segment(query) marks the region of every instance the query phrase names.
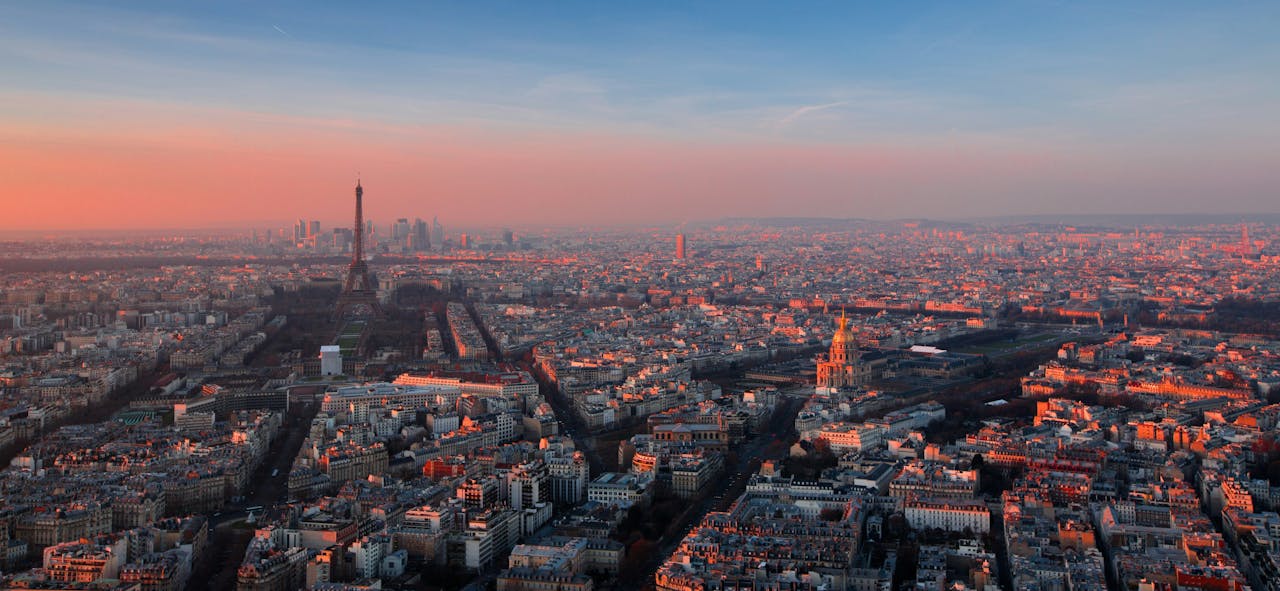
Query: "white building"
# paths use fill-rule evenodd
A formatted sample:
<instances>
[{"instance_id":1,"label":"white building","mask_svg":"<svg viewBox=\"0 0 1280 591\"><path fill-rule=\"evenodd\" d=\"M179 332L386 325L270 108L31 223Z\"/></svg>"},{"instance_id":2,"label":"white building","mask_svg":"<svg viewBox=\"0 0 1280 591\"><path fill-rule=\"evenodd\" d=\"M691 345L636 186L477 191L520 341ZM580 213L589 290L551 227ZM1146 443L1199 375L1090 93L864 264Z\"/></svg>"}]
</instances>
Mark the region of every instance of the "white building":
<instances>
[{"instance_id":1,"label":"white building","mask_svg":"<svg viewBox=\"0 0 1280 591\"><path fill-rule=\"evenodd\" d=\"M496 556L509 552L516 545L521 533L521 523L519 514L510 510L486 511L468 520L467 527L460 537L464 545L464 563L467 568L477 570L494 565Z\"/></svg>"},{"instance_id":2,"label":"white building","mask_svg":"<svg viewBox=\"0 0 1280 591\"><path fill-rule=\"evenodd\" d=\"M436 405L440 399L456 399L458 395L457 387L446 386L401 386L385 383L371 383L359 386L332 388L326 392L322 402L322 412L330 415L345 414L353 421L360 422L366 421L369 407L398 405L410 408L418 408Z\"/></svg>"},{"instance_id":3,"label":"white building","mask_svg":"<svg viewBox=\"0 0 1280 591\"><path fill-rule=\"evenodd\" d=\"M854 452L877 448L883 445L886 431L883 427L870 424L854 424L842 422L837 422L826 425L819 431L818 437L827 441L832 451L837 453Z\"/></svg>"},{"instance_id":4,"label":"white building","mask_svg":"<svg viewBox=\"0 0 1280 591\"><path fill-rule=\"evenodd\" d=\"M491 374L467 373L455 375L448 374L434 375L421 375L409 373L402 374L395 379L394 383L398 385L421 386L452 386L458 388L461 395L471 395L483 398L493 397L519 402L525 412L531 412L536 405L542 401L537 383L528 373L521 371L514 371Z\"/></svg>"},{"instance_id":5,"label":"white building","mask_svg":"<svg viewBox=\"0 0 1280 591\"><path fill-rule=\"evenodd\" d=\"M589 484L587 492L588 500L621 507L629 507L636 504L644 505L650 500L652 489L652 479L642 479L632 474L607 472L602 474Z\"/></svg>"},{"instance_id":6,"label":"white building","mask_svg":"<svg viewBox=\"0 0 1280 591\"><path fill-rule=\"evenodd\" d=\"M349 546L348 552L352 554L354 568L360 578L373 578L378 576L384 556L390 553L390 536L380 535L382 536L369 536L356 541Z\"/></svg>"},{"instance_id":7,"label":"white building","mask_svg":"<svg viewBox=\"0 0 1280 591\"><path fill-rule=\"evenodd\" d=\"M589 467L584 455L576 450L571 457L554 457L546 460L551 478L551 500L557 503L568 504L577 504L582 502L586 496L589 479Z\"/></svg>"},{"instance_id":8,"label":"white building","mask_svg":"<svg viewBox=\"0 0 1280 591\"><path fill-rule=\"evenodd\" d=\"M320 347L320 374L323 376L342 375L343 371L343 363L340 346L335 345L325 345Z\"/></svg>"},{"instance_id":9,"label":"white building","mask_svg":"<svg viewBox=\"0 0 1280 591\"><path fill-rule=\"evenodd\" d=\"M509 502L512 509L519 511L547 502L550 498L550 475L546 463L541 460L535 460L510 469L506 476L509 493Z\"/></svg>"},{"instance_id":10,"label":"white building","mask_svg":"<svg viewBox=\"0 0 1280 591\"><path fill-rule=\"evenodd\" d=\"M962 532L967 529L975 533L987 533L990 529L990 510L985 504L979 501L958 500L954 499L942 500L924 500L918 499L904 502L905 519L913 529L928 529L933 528L956 532Z\"/></svg>"}]
</instances>

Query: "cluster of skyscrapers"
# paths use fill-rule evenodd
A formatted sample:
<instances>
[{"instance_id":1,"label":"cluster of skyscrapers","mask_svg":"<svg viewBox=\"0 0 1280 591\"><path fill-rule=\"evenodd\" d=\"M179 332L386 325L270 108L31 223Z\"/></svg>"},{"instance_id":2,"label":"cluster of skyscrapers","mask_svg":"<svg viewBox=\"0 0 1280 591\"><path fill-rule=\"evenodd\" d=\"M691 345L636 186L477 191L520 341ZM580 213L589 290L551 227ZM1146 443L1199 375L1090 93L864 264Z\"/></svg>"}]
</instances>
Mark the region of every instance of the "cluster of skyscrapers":
<instances>
[{"instance_id":1,"label":"cluster of skyscrapers","mask_svg":"<svg viewBox=\"0 0 1280 591\"><path fill-rule=\"evenodd\" d=\"M446 247L444 228L437 219L427 221L420 218L399 218L389 225L380 227L372 221L364 221L364 238L367 250L371 252L375 249L388 252L401 253L426 252ZM323 231L320 220L299 219L287 230L268 231L262 234L262 240L268 243L289 245L296 249L322 252L341 253L350 251L354 240L351 228L342 226ZM459 246L465 247L465 234L459 237ZM253 235L255 243L259 241L259 234L255 231Z\"/></svg>"}]
</instances>

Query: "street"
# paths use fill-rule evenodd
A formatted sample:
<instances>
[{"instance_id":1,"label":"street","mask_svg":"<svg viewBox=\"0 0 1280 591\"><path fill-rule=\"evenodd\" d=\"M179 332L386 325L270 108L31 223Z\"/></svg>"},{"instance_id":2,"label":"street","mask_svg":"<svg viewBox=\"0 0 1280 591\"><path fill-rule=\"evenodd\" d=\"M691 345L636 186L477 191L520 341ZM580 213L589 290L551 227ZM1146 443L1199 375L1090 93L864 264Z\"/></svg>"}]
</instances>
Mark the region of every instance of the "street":
<instances>
[{"instance_id":1,"label":"street","mask_svg":"<svg viewBox=\"0 0 1280 591\"><path fill-rule=\"evenodd\" d=\"M664 535L659 541L657 550L634 580L643 584L651 582L657 570L678 546L683 539L710 511L726 511L745 489L749 478L755 474L764 460L782 460L787 452L787 446L771 454L766 454L770 444L778 440L786 441L796 418L804 403L804 398L783 394L770 420L768 431L752 439L739 448L737 462L727 470L726 478L716 479L710 489L703 493L696 504L682 516L681 526L673 537Z\"/></svg>"},{"instance_id":2,"label":"street","mask_svg":"<svg viewBox=\"0 0 1280 591\"><path fill-rule=\"evenodd\" d=\"M217 590L234 587L237 571L253 532L253 527L243 522L247 517L246 507L264 507L264 511L287 500L288 478L291 467L309 431L311 421L319 410L318 402L308 401L295 403L286 415L280 433L272 443L262 463L250 478L244 501L231 504L209 518L210 542L208 552L193 571L188 589L192 591Z\"/></svg>"}]
</instances>

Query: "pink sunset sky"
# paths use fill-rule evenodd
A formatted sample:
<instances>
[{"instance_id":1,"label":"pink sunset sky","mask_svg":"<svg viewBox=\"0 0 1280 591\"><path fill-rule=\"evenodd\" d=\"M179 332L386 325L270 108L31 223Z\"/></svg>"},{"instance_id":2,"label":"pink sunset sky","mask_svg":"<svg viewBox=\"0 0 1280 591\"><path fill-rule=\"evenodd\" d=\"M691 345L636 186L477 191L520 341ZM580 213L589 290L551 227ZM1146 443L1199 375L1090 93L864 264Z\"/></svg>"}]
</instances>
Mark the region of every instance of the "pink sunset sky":
<instances>
[{"instance_id":1,"label":"pink sunset sky","mask_svg":"<svg viewBox=\"0 0 1280 591\"><path fill-rule=\"evenodd\" d=\"M1083 32L1065 31L1044 51L1006 52L1007 46L1030 42L1001 27L983 34L933 35L929 28L955 24L906 14L847 15L896 23L900 31L846 41L847 29L818 27L812 35L756 38L742 33L762 25L744 18L716 24L678 13L598 39L569 35L550 22L507 22L491 13L433 15L434 37L402 23L423 15L358 15L377 42L341 38L344 15L263 14L214 17L165 4L123 10L93 6L67 18L42 4L14 7L15 19L0 32L0 180L5 186L3 228L14 230L271 227L301 218L349 224L352 188L359 174L366 189L366 216L382 224L399 217L438 217L452 227L679 223L728 216L932 217L945 218L1054 213L1239 213L1280 211L1280 116L1270 116L1280 92L1275 78L1254 75L1275 57L1273 39L1245 59L1200 64L1173 43L1192 34L1222 54L1239 41L1190 15L1170 22L1167 38L1125 40L1120 30L1102 46ZM465 31L506 31L481 40L447 39L449 18ZM1113 52L1140 41L1148 50L1121 59ZM801 14L797 25L817 27L822 14ZM1095 15L1085 12L1067 15L1086 24ZM833 43L857 44L833 53Z\"/></svg>"},{"instance_id":2,"label":"pink sunset sky","mask_svg":"<svg viewBox=\"0 0 1280 591\"><path fill-rule=\"evenodd\" d=\"M961 217L1032 211L1067 212L1077 208L1105 211L1114 192L1163 193L1171 200L1272 184L1275 174L1239 155L1208 161L1174 151L1131 160L1110 152L977 137L923 138L916 141L852 143L674 138L653 135L518 128L396 125L375 122L318 120L244 112L189 112L162 118L155 109L113 107L111 117L69 125L10 125L0 133L0 180L8 189L5 210L27 228L231 227L304 218L343 224L350 215L352 187L358 174L366 187L366 216L375 220L431 216L471 225L529 225L675 223L731 215L865 217Z\"/></svg>"}]
</instances>

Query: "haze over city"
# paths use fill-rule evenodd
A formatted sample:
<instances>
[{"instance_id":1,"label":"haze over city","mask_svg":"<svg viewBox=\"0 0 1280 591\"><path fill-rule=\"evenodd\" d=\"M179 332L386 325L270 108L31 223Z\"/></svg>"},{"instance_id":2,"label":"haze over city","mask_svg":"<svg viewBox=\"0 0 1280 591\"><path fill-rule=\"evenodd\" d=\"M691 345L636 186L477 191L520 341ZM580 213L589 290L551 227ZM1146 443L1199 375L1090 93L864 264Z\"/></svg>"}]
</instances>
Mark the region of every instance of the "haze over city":
<instances>
[{"instance_id":1,"label":"haze over city","mask_svg":"<svg viewBox=\"0 0 1280 591\"><path fill-rule=\"evenodd\" d=\"M1272 2L406 2L0 2L0 591L1280 591L1280 3Z\"/></svg>"},{"instance_id":2,"label":"haze over city","mask_svg":"<svg viewBox=\"0 0 1280 591\"><path fill-rule=\"evenodd\" d=\"M868 3L383 3L375 7L308 3L69 2L5 2L0 27L0 169L7 228L31 230L241 227L309 216L332 224L348 219L347 190L359 174L370 191L369 218L439 215L457 225L672 224L727 215L958 219L979 216L1073 213L1276 213L1280 180L1280 77L1280 6L1274 3L1114 2Z\"/></svg>"}]
</instances>

